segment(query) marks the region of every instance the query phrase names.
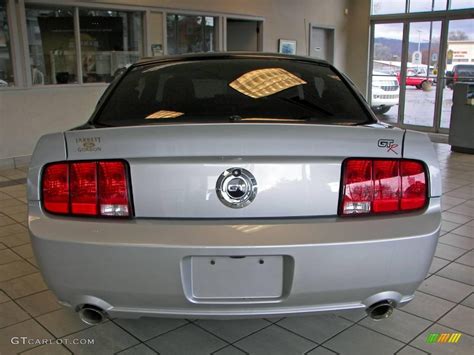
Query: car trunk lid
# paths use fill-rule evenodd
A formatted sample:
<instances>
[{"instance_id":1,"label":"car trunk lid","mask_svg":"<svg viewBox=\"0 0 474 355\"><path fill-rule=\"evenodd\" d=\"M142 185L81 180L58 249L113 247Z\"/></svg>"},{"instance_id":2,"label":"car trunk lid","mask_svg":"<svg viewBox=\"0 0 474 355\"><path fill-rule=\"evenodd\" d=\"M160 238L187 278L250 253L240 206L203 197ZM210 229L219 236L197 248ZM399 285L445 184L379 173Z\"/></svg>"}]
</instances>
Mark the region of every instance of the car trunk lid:
<instances>
[{"instance_id":1,"label":"car trunk lid","mask_svg":"<svg viewBox=\"0 0 474 355\"><path fill-rule=\"evenodd\" d=\"M392 128L355 126L354 127L299 124L230 123L226 124L196 124L144 126L80 130L65 132L69 160L124 159L129 163L135 217L162 218L256 218L323 216L337 215L342 161L348 157L401 158L404 130ZM216 189L220 176L228 170L246 169L255 178L256 196L252 202L240 208L231 208L220 199Z\"/></svg>"}]
</instances>

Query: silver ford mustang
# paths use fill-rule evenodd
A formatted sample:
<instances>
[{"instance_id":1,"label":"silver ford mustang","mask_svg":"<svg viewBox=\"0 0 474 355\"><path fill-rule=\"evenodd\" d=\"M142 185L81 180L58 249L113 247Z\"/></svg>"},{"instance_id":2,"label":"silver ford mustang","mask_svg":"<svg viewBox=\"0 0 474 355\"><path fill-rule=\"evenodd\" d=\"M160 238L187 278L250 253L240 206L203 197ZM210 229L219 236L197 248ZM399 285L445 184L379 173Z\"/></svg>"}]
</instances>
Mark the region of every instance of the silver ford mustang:
<instances>
[{"instance_id":1,"label":"silver ford mustang","mask_svg":"<svg viewBox=\"0 0 474 355\"><path fill-rule=\"evenodd\" d=\"M37 144L28 175L29 226L34 250L45 280L63 305L76 309L84 321L93 325L108 316L130 318L145 316L202 318L266 317L364 308L374 320L388 317L393 309L409 302L429 270L440 230L440 171L432 145L426 135L380 124L350 80L327 63L303 57L251 53L219 54L153 58L132 65L108 87L87 124L72 130L43 136Z\"/></svg>"}]
</instances>

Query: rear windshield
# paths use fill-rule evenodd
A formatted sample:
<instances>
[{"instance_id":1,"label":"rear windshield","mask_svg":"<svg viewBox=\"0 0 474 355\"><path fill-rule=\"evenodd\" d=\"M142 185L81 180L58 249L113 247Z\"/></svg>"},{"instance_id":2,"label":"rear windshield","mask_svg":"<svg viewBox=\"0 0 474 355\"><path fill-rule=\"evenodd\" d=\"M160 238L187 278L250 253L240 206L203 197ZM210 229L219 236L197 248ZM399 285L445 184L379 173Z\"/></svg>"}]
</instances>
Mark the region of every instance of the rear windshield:
<instances>
[{"instance_id":1,"label":"rear windshield","mask_svg":"<svg viewBox=\"0 0 474 355\"><path fill-rule=\"evenodd\" d=\"M105 126L120 126L175 123L256 122L306 123L352 125L373 123L374 119L366 112L360 101L347 85L339 74L327 66L291 60L267 59L244 59L209 59L157 64L135 67L122 78L94 119L94 123Z\"/></svg>"}]
</instances>

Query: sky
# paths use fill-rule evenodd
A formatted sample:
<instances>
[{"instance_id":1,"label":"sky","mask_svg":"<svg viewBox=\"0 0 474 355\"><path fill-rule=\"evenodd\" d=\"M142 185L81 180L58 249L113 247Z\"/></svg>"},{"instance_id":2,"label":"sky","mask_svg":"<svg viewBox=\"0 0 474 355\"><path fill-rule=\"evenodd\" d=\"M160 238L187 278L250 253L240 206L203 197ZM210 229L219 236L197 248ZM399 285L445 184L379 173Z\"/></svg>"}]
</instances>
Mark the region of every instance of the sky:
<instances>
[{"instance_id":1,"label":"sky","mask_svg":"<svg viewBox=\"0 0 474 355\"><path fill-rule=\"evenodd\" d=\"M406 0L372 0L373 6L373 14L401 13L405 12L405 6ZM432 0L411 0L410 3L410 12L425 11L431 11L432 5L433 5ZM451 0L451 9L470 8L474 8L474 0ZM434 10L445 10L446 8L447 0L434 0Z\"/></svg>"},{"instance_id":2,"label":"sky","mask_svg":"<svg viewBox=\"0 0 474 355\"><path fill-rule=\"evenodd\" d=\"M403 24L397 23L392 24L376 24L374 36L375 38L382 37L402 40ZM412 22L410 25L410 41L418 41L419 35L421 40L425 42L429 40L430 24L429 22ZM449 31L462 31L466 33L470 39L474 39L474 19L466 19L464 20L454 20L450 22ZM433 21L433 32L432 36L439 38L441 29L441 21ZM418 32L419 29L422 32Z\"/></svg>"}]
</instances>

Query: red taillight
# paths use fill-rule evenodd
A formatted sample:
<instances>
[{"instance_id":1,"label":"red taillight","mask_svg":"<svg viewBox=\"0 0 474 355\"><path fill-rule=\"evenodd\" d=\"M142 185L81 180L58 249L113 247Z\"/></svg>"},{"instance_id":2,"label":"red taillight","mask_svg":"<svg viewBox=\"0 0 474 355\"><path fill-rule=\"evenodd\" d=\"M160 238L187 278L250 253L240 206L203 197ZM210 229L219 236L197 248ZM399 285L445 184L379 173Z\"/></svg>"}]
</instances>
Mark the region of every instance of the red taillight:
<instances>
[{"instance_id":1,"label":"red taillight","mask_svg":"<svg viewBox=\"0 0 474 355\"><path fill-rule=\"evenodd\" d=\"M340 211L340 215L349 215L368 214L389 213L414 210L424 208L427 202L427 191L426 187L427 181L425 167L421 162L401 159L351 159L346 160L343 165L342 190L342 195Z\"/></svg>"},{"instance_id":2,"label":"red taillight","mask_svg":"<svg viewBox=\"0 0 474 355\"><path fill-rule=\"evenodd\" d=\"M97 215L97 195L98 191L97 186L97 170L95 162L78 162L69 164L70 174L70 186L71 208L71 214L80 215Z\"/></svg>"},{"instance_id":3,"label":"red taillight","mask_svg":"<svg viewBox=\"0 0 474 355\"><path fill-rule=\"evenodd\" d=\"M129 216L129 203L126 171L122 162L99 162L99 188L100 194L99 198L100 214L108 216Z\"/></svg>"},{"instance_id":4,"label":"red taillight","mask_svg":"<svg viewBox=\"0 0 474 355\"><path fill-rule=\"evenodd\" d=\"M84 162L66 162L49 164L44 171L42 181L43 205L46 211L54 214L96 216L96 217L105 216L122 217L131 215L131 207L129 196L128 175L125 162L121 161L88 161Z\"/></svg>"},{"instance_id":5,"label":"red taillight","mask_svg":"<svg viewBox=\"0 0 474 355\"><path fill-rule=\"evenodd\" d=\"M43 202L43 206L48 212L62 214L67 214L69 211L69 169L67 163L59 163L47 166L43 174L42 182Z\"/></svg>"},{"instance_id":6,"label":"red taillight","mask_svg":"<svg viewBox=\"0 0 474 355\"><path fill-rule=\"evenodd\" d=\"M424 168L421 163L414 161L402 161L400 165L401 177L402 195L400 209L403 210L410 210L422 208L425 206L427 193L426 188L426 178Z\"/></svg>"}]
</instances>

